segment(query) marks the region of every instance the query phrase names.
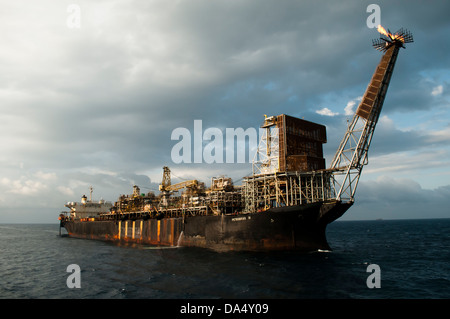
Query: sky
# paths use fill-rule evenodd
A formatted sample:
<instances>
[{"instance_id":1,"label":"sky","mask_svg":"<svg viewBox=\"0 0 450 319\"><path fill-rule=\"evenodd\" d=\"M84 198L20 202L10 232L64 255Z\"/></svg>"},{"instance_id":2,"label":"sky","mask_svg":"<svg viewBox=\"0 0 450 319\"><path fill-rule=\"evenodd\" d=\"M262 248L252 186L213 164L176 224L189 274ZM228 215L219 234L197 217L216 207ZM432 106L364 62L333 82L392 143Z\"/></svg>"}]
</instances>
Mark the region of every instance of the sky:
<instances>
[{"instance_id":1,"label":"sky","mask_svg":"<svg viewBox=\"0 0 450 319\"><path fill-rule=\"evenodd\" d=\"M266 115L286 114L326 125L328 138L324 151L328 167L382 54L372 48L372 40L379 37L378 32L366 23L372 12L366 10L371 3L379 5L381 25L394 31L404 27L412 32L415 41L400 52L381 115L369 153L369 163L363 170L354 205L340 220L424 218L450 218L450 18L450 1L394 1L184 0L114 1L60 0L0 0L0 32L2 40L0 53L0 223L54 223L67 201L77 201L94 186L93 198L114 201L122 194L132 194L132 185L139 185L143 192L157 190L162 177L162 166L170 166L173 182L196 178L208 184L212 176L227 175L237 182L252 171L251 163L175 163L170 154L176 142L170 138L175 128L186 128L193 133L194 120L201 120L204 128L258 128Z\"/></svg>"}]
</instances>

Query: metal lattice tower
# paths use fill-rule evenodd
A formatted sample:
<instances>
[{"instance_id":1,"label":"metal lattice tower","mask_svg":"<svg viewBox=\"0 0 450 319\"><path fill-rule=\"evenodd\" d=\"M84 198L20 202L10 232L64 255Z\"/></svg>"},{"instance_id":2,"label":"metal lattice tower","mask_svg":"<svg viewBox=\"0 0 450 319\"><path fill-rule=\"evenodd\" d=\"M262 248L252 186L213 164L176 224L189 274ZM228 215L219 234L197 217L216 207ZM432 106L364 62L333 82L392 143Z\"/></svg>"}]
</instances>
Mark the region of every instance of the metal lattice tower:
<instances>
[{"instance_id":1,"label":"metal lattice tower","mask_svg":"<svg viewBox=\"0 0 450 319\"><path fill-rule=\"evenodd\" d=\"M333 159L330 168L334 172L332 178L337 200L353 201L356 190L363 167L368 163L368 152L374 132L384 101L400 48L404 48L404 44L413 42L412 34L409 31L402 29L393 34L379 26L378 30L382 35L380 38L373 41L373 46L378 50L385 52L381 60L376 69L359 106Z\"/></svg>"},{"instance_id":2,"label":"metal lattice tower","mask_svg":"<svg viewBox=\"0 0 450 319\"><path fill-rule=\"evenodd\" d=\"M264 129L262 137L261 137L255 157L253 161L253 175L264 174L269 174L277 172L279 168L279 130L276 124L276 117L272 116L270 117L266 117L264 124L261 128Z\"/></svg>"}]
</instances>

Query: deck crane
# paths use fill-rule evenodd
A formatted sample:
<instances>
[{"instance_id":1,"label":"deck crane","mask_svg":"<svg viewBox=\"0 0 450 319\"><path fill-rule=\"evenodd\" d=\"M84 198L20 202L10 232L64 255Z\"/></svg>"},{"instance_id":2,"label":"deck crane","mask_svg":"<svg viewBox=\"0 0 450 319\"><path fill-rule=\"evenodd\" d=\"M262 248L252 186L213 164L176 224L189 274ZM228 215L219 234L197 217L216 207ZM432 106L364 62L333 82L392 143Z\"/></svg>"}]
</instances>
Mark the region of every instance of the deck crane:
<instances>
[{"instance_id":1,"label":"deck crane","mask_svg":"<svg viewBox=\"0 0 450 319\"><path fill-rule=\"evenodd\" d=\"M161 205L166 207L168 203L167 200L172 193L184 188L190 188L196 190L199 184L198 180L189 180L174 184L171 184L171 172L168 166L163 166L163 178L161 184L159 185L159 189L161 192Z\"/></svg>"},{"instance_id":2,"label":"deck crane","mask_svg":"<svg viewBox=\"0 0 450 319\"><path fill-rule=\"evenodd\" d=\"M193 188L197 186L198 186L198 180L189 180L174 184L171 184L171 173L170 169L166 166L164 166L163 169L163 177L162 182L159 186L159 190L162 192L170 192L177 191L183 188Z\"/></svg>"}]
</instances>

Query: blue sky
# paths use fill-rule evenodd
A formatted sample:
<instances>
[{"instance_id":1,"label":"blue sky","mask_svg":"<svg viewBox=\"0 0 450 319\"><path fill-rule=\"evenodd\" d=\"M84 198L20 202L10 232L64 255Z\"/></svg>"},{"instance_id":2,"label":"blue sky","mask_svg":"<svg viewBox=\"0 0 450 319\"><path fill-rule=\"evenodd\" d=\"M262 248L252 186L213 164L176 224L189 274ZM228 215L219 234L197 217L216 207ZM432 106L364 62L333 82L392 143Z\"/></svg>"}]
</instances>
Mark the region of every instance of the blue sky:
<instances>
[{"instance_id":1,"label":"blue sky","mask_svg":"<svg viewBox=\"0 0 450 319\"><path fill-rule=\"evenodd\" d=\"M251 171L251 164L174 164L170 155L175 142L170 139L172 131L179 127L192 128L195 119L202 119L204 127L233 128L259 127L265 115L289 114L327 125L328 141L324 148L328 165L345 131L346 123L355 109L382 55L371 47L371 40L379 36L376 30L367 27L367 6L374 2L381 7L381 24L392 31L405 27L413 33L415 42L401 50L369 155L369 164L364 170L356 196L356 204L341 219L412 218L450 217L450 60L448 52L450 47L450 3L443 1L428 3L421 1L324 1L248 0L55 1L2 1L0 28L3 40L0 56L0 146L0 222L54 222L67 201L76 201L93 186L95 199L116 200L120 194L130 194L135 183L145 190L158 188L165 164L180 178L195 178L208 182L212 176L226 174L237 180ZM74 2L80 9L80 28L70 28L66 22L73 12L66 9Z\"/></svg>"}]
</instances>

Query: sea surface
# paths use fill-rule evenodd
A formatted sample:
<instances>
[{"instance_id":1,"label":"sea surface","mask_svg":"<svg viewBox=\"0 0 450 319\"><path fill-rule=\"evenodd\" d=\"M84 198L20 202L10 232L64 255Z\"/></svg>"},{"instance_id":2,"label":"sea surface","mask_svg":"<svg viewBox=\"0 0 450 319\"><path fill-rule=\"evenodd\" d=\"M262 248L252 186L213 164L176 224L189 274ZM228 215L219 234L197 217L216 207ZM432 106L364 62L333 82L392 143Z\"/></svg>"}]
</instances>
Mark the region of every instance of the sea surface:
<instances>
[{"instance_id":1,"label":"sea surface","mask_svg":"<svg viewBox=\"0 0 450 319\"><path fill-rule=\"evenodd\" d=\"M111 243L58 236L59 224L0 224L0 299L7 299L185 299L347 299L433 299L450 298L450 219L413 220L337 221L328 226L327 235L332 251L321 251L304 254L291 252L271 253L228 252L219 253L197 248L162 248L139 245L120 246ZM70 276L75 274L68 266L74 264L79 266L79 288L69 288L67 283ZM374 275L379 277L379 287L368 288L368 282L375 283ZM367 271L373 263L379 267L379 272Z\"/></svg>"}]
</instances>

